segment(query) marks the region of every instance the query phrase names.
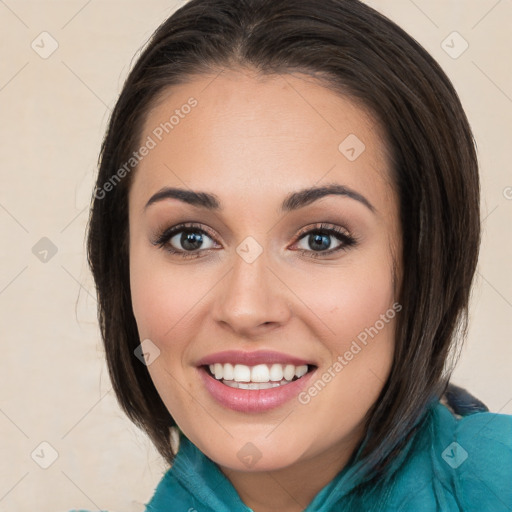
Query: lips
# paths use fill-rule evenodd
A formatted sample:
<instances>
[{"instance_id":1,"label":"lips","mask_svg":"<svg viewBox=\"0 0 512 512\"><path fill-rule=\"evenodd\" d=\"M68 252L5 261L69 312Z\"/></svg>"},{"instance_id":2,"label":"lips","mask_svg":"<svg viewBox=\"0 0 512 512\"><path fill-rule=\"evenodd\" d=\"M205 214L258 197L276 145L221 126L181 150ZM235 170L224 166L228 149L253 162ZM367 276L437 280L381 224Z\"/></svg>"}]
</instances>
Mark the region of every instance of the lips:
<instances>
[{"instance_id":1,"label":"lips","mask_svg":"<svg viewBox=\"0 0 512 512\"><path fill-rule=\"evenodd\" d=\"M314 363L294 356L272 351L254 351L250 352L238 351L225 351L212 354L201 359L197 362L197 366L208 365L218 363L242 364L252 366L259 364L271 364L275 363L284 364L292 364L296 366L314 364Z\"/></svg>"},{"instance_id":2,"label":"lips","mask_svg":"<svg viewBox=\"0 0 512 512\"><path fill-rule=\"evenodd\" d=\"M226 351L210 355L200 360L197 364L201 379L210 395L220 404L231 409L242 412L263 412L280 406L297 396L307 383L316 369L316 365L303 359L293 356L276 352L264 351L243 352L239 351Z\"/></svg>"}]
</instances>

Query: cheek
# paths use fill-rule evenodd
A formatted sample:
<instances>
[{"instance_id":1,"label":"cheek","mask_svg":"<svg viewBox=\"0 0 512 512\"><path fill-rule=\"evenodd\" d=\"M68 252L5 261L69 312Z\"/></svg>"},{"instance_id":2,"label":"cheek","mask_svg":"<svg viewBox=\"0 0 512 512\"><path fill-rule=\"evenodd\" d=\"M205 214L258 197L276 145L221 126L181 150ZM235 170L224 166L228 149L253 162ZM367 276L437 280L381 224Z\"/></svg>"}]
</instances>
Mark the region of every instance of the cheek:
<instances>
[{"instance_id":1,"label":"cheek","mask_svg":"<svg viewBox=\"0 0 512 512\"><path fill-rule=\"evenodd\" d=\"M393 361L396 319L402 307L394 301L394 286L392 273L381 266L371 271L367 265L364 272L353 267L344 274L340 272L336 282L332 279L324 279L324 294L317 293L310 296L316 313L328 327L329 334L322 340L330 353L330 361L321 369L314 382L300 395L299 400L312 417L320 418L330 433L323 442L328 446L342 432L349 432L356 428L378 397L388 377ZM313 437L317 423L313 422L307 425ZM332 404L339 405L333 409Z\"/></svg>"},{"instance_id":2,"label":"cheek","mask_svg":"<svg viewBox=\"0 0 512 512\"><path fill-rule=\"evenodd\" d=\"M172 315L172 304L170 304L170 294L165 293L165 283L158 279L159 273L151 270L149 265L141 258L137 257L135 250L131 255L130 268L130 282L133 311L135 316L139 332L140 338L160 339L163 332L171 327Z\"/></svg>"},{"instance_id":3,"label":"cheek","mask_svg":"<svg viewBox=\"0 0 512 512\"><path fill-rule=\"evenodd\" d=\"M189 266L178 266L173 268L165 263L165 258L152 251L134 247L130 256L130 280L132 303L134 313L141 338L147 338L154 339L157 344L167 339L178 339L185 326L190 325L190 318L193 317L195 308L200 304L201 297L206 293L207 288L205 283L195 275L190 275Z\"/></svg>"},{"instance_id":4,"label":"cheek","mask_svg":"<svg viewBox=\"0 0 512 512\"><path fill-rule=\"evenodd\" d=\"M329 273L316 273L313 286L309 285L296 293L306 298L305 302L312 312L321 320L325 327L326 336L333 340L330 344L332 349L339 351L344 349L345 345L367 329L372 327L392 306L394 302L394 287L393 278L390 267L382 265L351 265ZM379 322L380 331L382 327Z\"/></svg>"},{"instance_id":5,"label":"cheek","mask_svg":"<svg viewBox=\"0 0 512 512\"><path fill-rule=\"evenodd\" d=\"M189 384L183 376L182 362L187 350L187 341L193 333L196 323L192 321L194 306L205 292L190 284L190 277L183 266L172 271L160 254L155 255L155 251L140 246L131 248L130 257L130 284L133 310L139 334L140 340L149 339L159 348L160 354L147 368L153 382L168 410L180 417L185 413L189 395L185 390Z\"/></svg>"}]
</instances>

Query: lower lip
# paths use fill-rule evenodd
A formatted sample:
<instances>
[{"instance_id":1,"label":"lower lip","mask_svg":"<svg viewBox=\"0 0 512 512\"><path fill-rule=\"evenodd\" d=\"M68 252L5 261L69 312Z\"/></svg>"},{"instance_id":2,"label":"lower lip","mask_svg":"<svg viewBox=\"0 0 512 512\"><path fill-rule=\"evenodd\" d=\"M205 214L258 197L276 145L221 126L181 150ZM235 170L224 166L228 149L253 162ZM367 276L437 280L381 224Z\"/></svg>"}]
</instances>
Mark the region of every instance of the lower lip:
<instances>
[{"instance_id":1,"label":"lower lip","mask_svg":"<svg viewBox=\"0 0 512 512\"><path fill-rule=\"evenodd\" d=\"M297 397L301 391L307 384L315 370L309 372L302 377L287 384L274 388L258 390L249 390L233 388L224 384L210 375L203 366L197 369L207 389L214 399L222 405L233 410L241 412L262 412L276 408Z\"/></svg>"}]
</instances>

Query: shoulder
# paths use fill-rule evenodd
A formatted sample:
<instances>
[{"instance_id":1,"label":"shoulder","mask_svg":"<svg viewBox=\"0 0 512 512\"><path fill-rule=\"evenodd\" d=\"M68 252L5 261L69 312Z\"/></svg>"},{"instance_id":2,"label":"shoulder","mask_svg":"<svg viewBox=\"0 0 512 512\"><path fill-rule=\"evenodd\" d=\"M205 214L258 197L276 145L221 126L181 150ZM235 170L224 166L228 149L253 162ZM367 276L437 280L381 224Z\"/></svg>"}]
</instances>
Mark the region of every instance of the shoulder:
<instances>
[{"instance_id":1,"label":"shoulder","mask_svg":"<svg viewBox=\"0 0 512 512\"><path fill-rule=\"evenodd\" d=\"M457 471L459 486L465 497L473 503L482 503L481 499L488 498L491 492L496 498L502 497L512 511L512 416L488 412L474 414L459 419L455 429L452 447L447 447L443 452L443 458L454 461L450 466L450 470Z\"/></svg>"},{"instance_id":2,"label":"shoulder","mask_svg":"<svg viewBox=\"0 0 512 512\"><path fill-rule=\"evenodd\" d=\"M491 463L495 466L500 462L511 463L512 447L512 416L503 414L488 412L478 412L462 417L454 414L445 405L438 403L432 410L432 433L438 448L444 445L439 443L449 443L442 451L442 458L450 468L461 467L466 460L480 463L485 466ZM502 469L508 469L504 465ZM509 471L512 466L508 466Z\"/></svg>"},{"instance_id":3,"label":"shoulder","mask_svg":"<svg viewBox=\"0 0 512 512\"><path fill-rule=\"evenodd\" d=\"M488 412L477 412L461 417L454 415L445 405L439 404L433 409L433 426L431 434L431 459L436 477L443 491L453 495L464 511L482 510L485 503L485 509L490 511L512 510L512 416L508 415Z\"/></svg>"},{"instance_id":4,"label":"shoulder","mask_svg":"<svg viewBox=\"0 0 512 512\"><path fill-rule=\"evenodd\" d=\"M512 416L487 412L474 412L463 417L438 401L429 408L418 430L404 451L402 460L386 490L387 501L385 510L405 512L433 511L454 512L512 512Z\"/></svg>"}]
</instances>

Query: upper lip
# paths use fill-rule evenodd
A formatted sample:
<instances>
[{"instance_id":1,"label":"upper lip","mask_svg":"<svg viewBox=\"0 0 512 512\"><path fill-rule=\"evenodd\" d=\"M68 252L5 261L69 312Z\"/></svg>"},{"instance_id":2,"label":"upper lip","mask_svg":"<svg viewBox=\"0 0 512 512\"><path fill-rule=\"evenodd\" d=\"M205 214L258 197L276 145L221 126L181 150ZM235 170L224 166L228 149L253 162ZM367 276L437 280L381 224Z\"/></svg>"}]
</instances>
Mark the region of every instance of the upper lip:
<instances>
[{"instance_id":1,"label":"upper lip","mask_svg":"<svg viewBox=\"0 0 512 512\"><path fill-rule=\"evenodd\" d=\"M197 362L197 366L208 365L218 363L223 364L227 363L236 364L243 364L249 366L253 366L259 364L271 364L275 363L282 364L292 364L296 366L307 365L314 365L311 362L294 356L273 351L253 351L249 352L245 351L230 350L215 353L205 356Z\"/></svg>"}]
</instances>

